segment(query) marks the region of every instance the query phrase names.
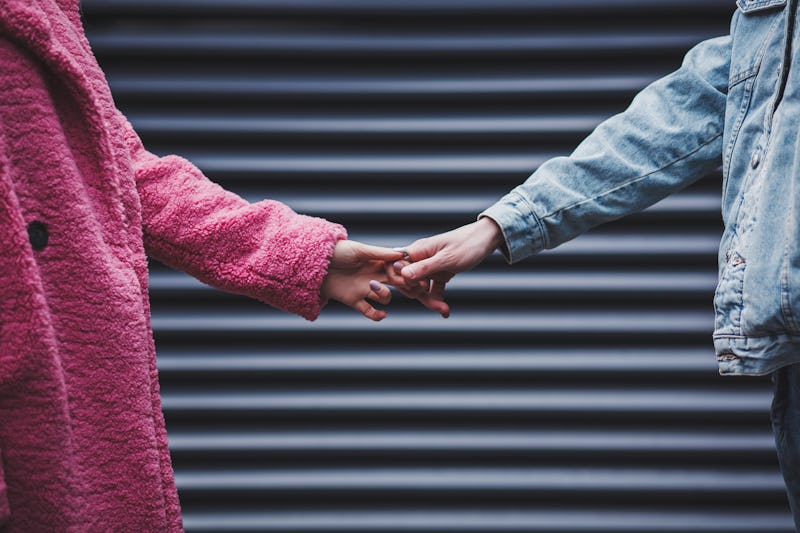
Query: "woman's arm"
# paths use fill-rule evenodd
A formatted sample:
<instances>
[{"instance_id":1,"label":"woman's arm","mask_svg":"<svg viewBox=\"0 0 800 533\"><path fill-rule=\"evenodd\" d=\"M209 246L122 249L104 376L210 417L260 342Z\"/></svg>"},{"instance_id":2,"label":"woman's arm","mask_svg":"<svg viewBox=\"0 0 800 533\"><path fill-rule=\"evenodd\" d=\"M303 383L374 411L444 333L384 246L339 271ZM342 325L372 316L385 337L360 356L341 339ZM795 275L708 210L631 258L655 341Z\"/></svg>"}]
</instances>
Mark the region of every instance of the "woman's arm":
<instances>
[{"instance_id":1,"label":"woman's arm","mask_svg":"<svg viewBox=\"0 0 800 533\"><path fill-rule=\"evenodd\" d=\"M730 58L730 38L726 36L704 41L688 52L680 69L651 84L637 95L627 110L603 122L567 157L554 158L545 163L525 181L480 215L480 221L446 233L419 240L406 248L414 264L403 266L401 275L411 283L424 277L434 279L428 299L442 299L445 283L454 275L474 267L498 247L510 262L516 262L546 248L552 248L600 224L640 210L695 181L721 164L723 131Z\"/></svg>"},{"instance_id":2,"label":"woman's arm","mask_svg":"<svg viewBox=\"0 0 800 533\"><path fill-rule=\"evenodd\" d=\"M385 303L389 292L385 287L373 291L368 280L385 281L382 264L402 257L401 253L344 240L348 235L342 226L323 219L297 214L281 202L266 200L252 204L207 179L198 168L185 159L175 156L159 157L147 151L128 121L120 114L130 151L142 213L143 238L148 255L174 268L184 271L210 285L229 292L246 295L310 320L315 319L329 298L338 299L374 320L380 320L386 313L374 310L364 299L369 298ZM332 277L328 279L330 265Z\"/></svg>"}]
</instances>

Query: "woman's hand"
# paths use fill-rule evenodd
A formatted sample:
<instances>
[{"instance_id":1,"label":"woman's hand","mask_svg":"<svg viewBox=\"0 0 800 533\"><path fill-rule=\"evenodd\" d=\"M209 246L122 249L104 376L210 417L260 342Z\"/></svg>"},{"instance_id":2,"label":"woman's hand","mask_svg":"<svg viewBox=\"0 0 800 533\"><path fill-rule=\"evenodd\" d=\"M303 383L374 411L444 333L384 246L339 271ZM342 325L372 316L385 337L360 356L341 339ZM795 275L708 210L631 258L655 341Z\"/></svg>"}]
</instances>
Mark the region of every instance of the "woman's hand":
<instances>
[{"instance_id":1,"label":"woman's hand","mask_svg":"<svg viewBox=\"0 0 800 533\"><path fill-rule=\"evenodd\" d=\"M444 299L445 285L456 274L474 268L503 243L502 233L498 225L491 219L487 217L445 233L418 240L402 250L406 253L407 260L397 262L394 266L396 274L400 274L406 283L394 281L393 284L399 287L413 287L422 282L429 283L426 294L413 294L422 304L448 318L450 310Z\"/></svg>"},{"instance_id":2,"label":"woman's hand","mask_svg":"<svg viewBox=\"0 0 800 533\"><path fill-rule=\"evenodd\" d=\"M403 258L403 253L391 249L368 245L356 241L340 240L336 244L327 275L323 282L321 293L324 298L338 301L358 311L366 317L374 321L379 321L387 316L386 311L376 309L367 301L370 300L385 305L391 301L391 291L383 283L389 280L385 266Z\"/></svg>"}]
</instances>

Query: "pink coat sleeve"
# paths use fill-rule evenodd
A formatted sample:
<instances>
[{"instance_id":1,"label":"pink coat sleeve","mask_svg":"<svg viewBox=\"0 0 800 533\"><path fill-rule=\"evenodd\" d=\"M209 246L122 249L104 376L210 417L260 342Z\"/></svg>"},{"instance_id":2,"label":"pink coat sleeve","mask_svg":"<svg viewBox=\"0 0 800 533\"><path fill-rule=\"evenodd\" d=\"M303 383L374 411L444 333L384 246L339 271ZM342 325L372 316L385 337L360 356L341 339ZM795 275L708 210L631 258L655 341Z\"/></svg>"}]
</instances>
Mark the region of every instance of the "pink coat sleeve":
<instances>
[{"instance_id":1,"label":"pink coat sleeve","mask_svg":"<svg viewBox=\"0 0 800 533\"><path fill-rule=\"evenodd\" d=\"M121 116L126 129L126 139L130 149L138 193L141 202L144 244L148 255L174 268L184 271L210 285L226 291L249 296L312 321L326 303L320 295L320 291L336 241L347 238L343 226L318 218L297 214L281 202L266 200L252 204L209 180L191 162L176 156L158 157L146 151L130 124Z\"/></svg>"}]
</instances>

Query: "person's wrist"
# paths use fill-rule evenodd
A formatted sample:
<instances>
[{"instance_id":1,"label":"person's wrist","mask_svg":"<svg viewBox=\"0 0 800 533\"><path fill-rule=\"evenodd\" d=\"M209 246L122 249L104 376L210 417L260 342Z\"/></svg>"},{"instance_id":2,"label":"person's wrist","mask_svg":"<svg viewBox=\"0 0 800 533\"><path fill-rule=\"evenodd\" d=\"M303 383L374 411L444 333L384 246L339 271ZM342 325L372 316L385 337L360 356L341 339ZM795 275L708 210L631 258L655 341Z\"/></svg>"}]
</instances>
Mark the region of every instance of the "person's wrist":
<instances>
[{"instance_id":1,"label":"person's wrist","mask_svg":"<svg viewBox=\"0 0 800 533\"><path fill-rule=\"evenodd\" d=\"M487 243L490 253L504 244L504 239L502 231L499 225L491 217L483 216L477 222L480 228L480 232Z\"/></svg>"}]
</instances>

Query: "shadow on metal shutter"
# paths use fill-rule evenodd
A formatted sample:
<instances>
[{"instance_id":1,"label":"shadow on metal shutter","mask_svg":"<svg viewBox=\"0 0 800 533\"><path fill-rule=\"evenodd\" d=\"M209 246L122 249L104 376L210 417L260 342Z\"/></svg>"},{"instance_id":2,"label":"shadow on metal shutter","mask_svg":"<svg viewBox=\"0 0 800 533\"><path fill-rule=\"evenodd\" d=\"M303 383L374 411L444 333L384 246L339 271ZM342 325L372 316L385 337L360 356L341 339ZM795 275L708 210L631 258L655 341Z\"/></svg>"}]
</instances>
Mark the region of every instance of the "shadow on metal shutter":
<instances>
[{"instance_id":1,"label":"shadow on metal shutter","mask_svg":"<svg viewBox=\"0 0 800 533\"><path fill-rule=\"evenodd\" d=\"M153 264L151 293L165 408L187 531L380 532L789 532L790 521L772 447L768 421L769 383L763 379L719 378L710 341L716 246L720 232L718 174L640 214L601 228L569 244L510 268L498 257L452 282L453 318L444 321L400 300L378 326L334 305L315 324L215 290ZM393 246L467 222L547 158L566 153L603 118L623 109L637 89L676 67L690 45L727 30L732 0L495 0L84 0L87 30L119 103L153 152L185 154L222 185L252 200L278 198L299 210L345 223L354 238Z\"/></svg>"}]
</instances>

